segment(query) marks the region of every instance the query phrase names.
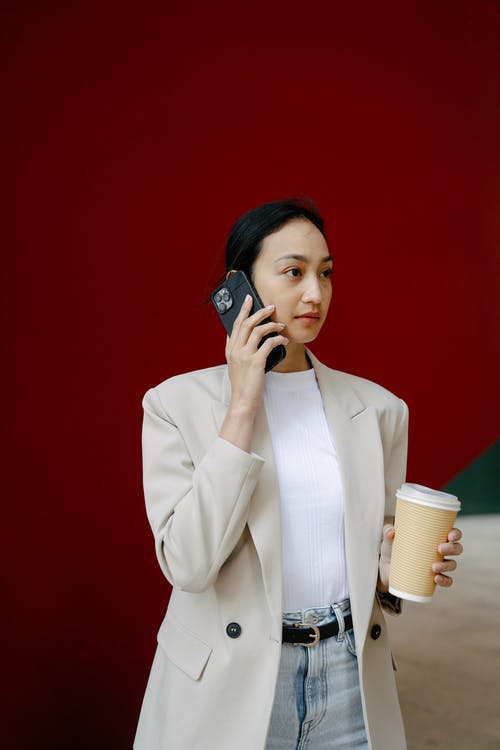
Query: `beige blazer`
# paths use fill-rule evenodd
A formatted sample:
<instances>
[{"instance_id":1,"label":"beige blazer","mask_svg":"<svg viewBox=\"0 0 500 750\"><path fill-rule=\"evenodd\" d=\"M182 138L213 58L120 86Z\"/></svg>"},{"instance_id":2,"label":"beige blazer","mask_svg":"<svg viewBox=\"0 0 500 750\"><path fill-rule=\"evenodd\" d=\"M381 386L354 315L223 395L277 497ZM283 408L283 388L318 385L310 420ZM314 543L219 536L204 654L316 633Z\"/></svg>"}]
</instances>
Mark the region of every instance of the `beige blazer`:
<instances>
[{"instance_id":1,"label":"beige blazer","mask_svg":"<svg viewBox=\"0 0 500 750\"><path fill-rule=\"evenodd\" d=\"M217 436L230 399L230 383L226 365L173 377L146 393L143 436L144 482L147 512L154 535L159 564L173 588L168 609L158 634L158 646L146 690L134 746L138 750L264 750L280 660L282 619L280 501L270 436L263 406L257 415L251 454ZM326 368L310 353L340 462L344 490L346 559L365 720L371 750L402 750L406 747L382 607L397 609L397 601L375 595L383 517L393 517L396 488L404 481L407 445L407 405L375 383ZM230 637L226 630L231 623L240 625L240 637Z\"/></svg>"}]
</instances>

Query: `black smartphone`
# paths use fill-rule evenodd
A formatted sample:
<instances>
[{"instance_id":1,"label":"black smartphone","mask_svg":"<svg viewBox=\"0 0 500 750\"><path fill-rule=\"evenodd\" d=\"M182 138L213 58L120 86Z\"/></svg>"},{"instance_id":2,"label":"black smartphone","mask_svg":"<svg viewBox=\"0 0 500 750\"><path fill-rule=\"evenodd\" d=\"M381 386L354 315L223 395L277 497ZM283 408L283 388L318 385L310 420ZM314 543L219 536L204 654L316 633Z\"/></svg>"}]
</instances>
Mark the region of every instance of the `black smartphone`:
<instances>
[{"instance_id":1,"label":"black smartphone","mask_svg":"<svg viewBox=\"0 0 500 750\"><path fill-rule=\"evenodd\" d=\"M243 271L236 271L226 279L224 283L216 288L210 297L228 335L231 335L234 322L240 311L247 294L253 298L253 304L249 315L264 307L255 288ZM282 344L274 348L266 359L265 370L267 372L272 369L286 357L286 349ZM259 348L266 339L278 333L272 332L261 339ZM261 324L269 322L270 318L266 318Z\"/></svg>"}]
</instances>

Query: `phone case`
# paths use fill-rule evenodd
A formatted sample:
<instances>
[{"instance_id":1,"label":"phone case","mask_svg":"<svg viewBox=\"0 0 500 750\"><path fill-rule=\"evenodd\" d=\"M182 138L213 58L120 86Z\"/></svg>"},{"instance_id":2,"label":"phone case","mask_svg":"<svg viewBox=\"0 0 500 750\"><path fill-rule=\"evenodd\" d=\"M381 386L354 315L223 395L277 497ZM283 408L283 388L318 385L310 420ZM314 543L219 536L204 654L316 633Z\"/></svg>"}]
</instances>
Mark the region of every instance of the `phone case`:
<instances>
[{"instance_id":1,"label":"phone case","mask_svg":"<svg viewBox=\"0 0 500 750\"><path fill-rule=\"evenodd\" d=\"M211 296L214 307L228 335L231 335L234 322L240 311L247 294L251 295L253 302L250 315L264 307L255 289L243 271L237 271L227 278L224 283L215 289ZM282 344L273 349L266 360L265 371L267 372L272 369L286 357L286 349ZM277 334L273 332L263 337L258 347L260 347L266 339ZM261 324L270 321L267 317Z\"/></svg>"}]
</instances>

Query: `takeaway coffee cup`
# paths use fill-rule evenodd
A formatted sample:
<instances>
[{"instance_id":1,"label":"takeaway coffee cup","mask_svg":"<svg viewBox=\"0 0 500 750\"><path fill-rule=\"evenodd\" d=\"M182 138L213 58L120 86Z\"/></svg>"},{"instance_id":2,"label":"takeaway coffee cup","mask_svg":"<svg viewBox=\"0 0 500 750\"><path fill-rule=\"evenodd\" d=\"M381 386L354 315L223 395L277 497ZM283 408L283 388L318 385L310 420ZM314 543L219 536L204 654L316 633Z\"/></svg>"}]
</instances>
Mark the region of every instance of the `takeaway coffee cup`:
<instances>
[{"instance_id":1,"label":"takeaway coffee cup","mask_svg":"<svg viewBox=\"0 0 500 750\"><path fill-rule=\"evenodd\" d=\"M390 570L389 591L396 596L416 602L431 601L435 587L432 563L443 560L437 549L442 542L446 542L449 531L453 528L455 519L461 505L456 496L428 488L422 485L405 483L396 493L395 535L393 544Z\"/></svg>"}]
</instances>

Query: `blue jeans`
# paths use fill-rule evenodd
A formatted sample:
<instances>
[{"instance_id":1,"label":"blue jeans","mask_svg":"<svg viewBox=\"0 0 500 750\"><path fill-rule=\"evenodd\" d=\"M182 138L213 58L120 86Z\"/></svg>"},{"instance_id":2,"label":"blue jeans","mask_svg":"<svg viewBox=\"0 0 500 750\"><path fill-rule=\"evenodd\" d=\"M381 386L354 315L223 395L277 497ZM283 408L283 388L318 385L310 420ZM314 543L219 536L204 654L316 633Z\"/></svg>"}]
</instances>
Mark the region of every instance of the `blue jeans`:
<instances>
[{"instance_id":1,"label":"blue jeans","mask_svg":"<svg viewBox=\"0 0 500 750\"><path fill-rule=\"evenodd\" d=\"M322 640L313 647L297 646L286 643L282 645L281 661L266 747L267 750L364 750L368 748L362 709L354 634L352 630L345 632L343 617L350 613L349 599L325 608L307 609L300 612L285 613L283 623L308 622L317 625L324 625L337 619L340 627L338 636Z\"/></svg>"}]
</instances>

